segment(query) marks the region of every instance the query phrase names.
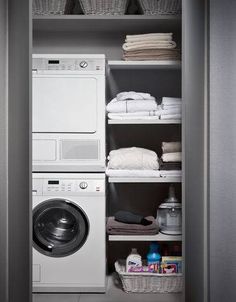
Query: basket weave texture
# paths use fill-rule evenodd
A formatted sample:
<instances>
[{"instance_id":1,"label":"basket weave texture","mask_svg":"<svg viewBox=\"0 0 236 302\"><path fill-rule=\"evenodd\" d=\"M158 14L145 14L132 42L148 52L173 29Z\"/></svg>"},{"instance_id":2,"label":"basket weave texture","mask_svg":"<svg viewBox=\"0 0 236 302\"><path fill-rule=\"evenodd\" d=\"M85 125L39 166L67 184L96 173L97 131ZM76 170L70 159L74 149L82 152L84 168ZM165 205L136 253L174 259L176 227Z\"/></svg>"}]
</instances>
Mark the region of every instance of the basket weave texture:
<instances>
[{"instance_id":1,"label":"basket weave texture","mask_svg":"<svg viewBox=\"0 0 236 302\"><path fill-rule=\"evenodd\" d=\"M91 15L124 15L126 11L128 3L128 0L79 0L82 8L84 12L84 14Z\"/></svg>"},{"instance_id":2,"label":"basket weave texture","mask_svg":"<svg viewBox=\"0 0 236 302\"><path fill-rule=\"evenodd\" d=\"M174 293L181 292L183 288L183 278L182 274L171 274L167 275L165 274L143 273L127 273L125 270L125 260L120 260L115 262L115 268L121 280L123 287L124 291L128 293L130 292L143 293Z\"/></svg>"},{"instance_id":3,"label":"basket weave texture","mask_svg":"<svg viewBox=\"0 0 236 302\"><path fill-rule=\"evenodd\" d=\"M163 15L161 14L168 15L176 15L181 14L181 0L138 0L142 9L143 13L147 15L159 15L157 14Z\"/></svg>"},{"instance_id":4,"label":"basket weave texture","mask_svg":"<svg viewBox=\"0 0 236 302\"><path fill-rule=\"evenodd\" d=\"M67 0L33 0L32 9L33 7L33 15L63 15L65 11L65 8Z\"/></svg>"}]
</instances>

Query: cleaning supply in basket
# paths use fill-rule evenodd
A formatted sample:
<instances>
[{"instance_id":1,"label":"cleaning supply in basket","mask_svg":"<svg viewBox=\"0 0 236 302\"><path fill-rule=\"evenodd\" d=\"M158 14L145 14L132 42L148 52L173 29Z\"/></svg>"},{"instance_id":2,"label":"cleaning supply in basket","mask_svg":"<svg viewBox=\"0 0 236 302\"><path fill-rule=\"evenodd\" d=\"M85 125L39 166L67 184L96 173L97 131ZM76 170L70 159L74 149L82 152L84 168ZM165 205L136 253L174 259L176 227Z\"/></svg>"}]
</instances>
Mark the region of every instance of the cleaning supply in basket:
<instances>
[{"instance_id":1,"label":"cleaning supply in basket","mask_svg":"<svg viewBox=\"0 0 236 302\"><path fill-rule=\"evenodd\" d=\"M126 261L126 272L132 272L134 268L135 271L135 268L141 268L142 266L142 261L141 257L138 253L136 248L132 248L131 252L127 258Z\"/></svg>"},{"instance_id":2,"label":"cleaning supply in basket","mask_svg":"<svg viewBox=\"0 0 236 302\"><path fill-rule=\"evenodd\" d=\"M158 251L159 249L159 245L156 243L151 243L149 249L149 253L148 251L147 258L148 270L149 272L158 273L160 272L161 256Z\"/></svg>"},{"instance_id":3,"label":"cleaning supply in basket","mask_svg":"<svg viewBox=\"0 0 236 302\"><path fill-rule=\"evenodd\" d=\"M161 272L161 273L165 274L182 273L182 257L178 256L164 256L166 257L162 257Z\"/></svg>"}]
</instances>

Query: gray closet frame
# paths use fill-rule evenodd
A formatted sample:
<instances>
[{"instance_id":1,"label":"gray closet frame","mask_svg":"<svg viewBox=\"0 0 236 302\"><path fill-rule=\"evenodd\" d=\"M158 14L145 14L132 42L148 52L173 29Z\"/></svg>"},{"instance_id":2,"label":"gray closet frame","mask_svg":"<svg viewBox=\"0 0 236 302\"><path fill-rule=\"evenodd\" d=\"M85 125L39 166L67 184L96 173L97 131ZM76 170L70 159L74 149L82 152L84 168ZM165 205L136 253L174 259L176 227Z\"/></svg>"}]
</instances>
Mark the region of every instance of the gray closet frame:
<instances>
[{"instance_id":1,"label":"gray closet frame","mask_svg":"<svg viewBox=\"0 0 236 302\"><path fill-rule=\"evenodd\" d=\"M193 302L211 301L218 302L236 300L236 293L234 289L236 266L233 261L236 248L235 232L231 231L236 229L235 176L236 167L235 154L235 97L236 64L234 59L235 41L232 37L236 30L235 17L236 5L235 1L207 0L183 0L183 78L184 82L182 93L185 105L185 125L183 129L185 149L185 182L184 186L185 220L184 250L185 264L185 300ZM0 155L0 193L0 298L1 302L30 302L32 298L31 293L31 154L31 123L30 119L31 105L31 1L21 0L0 0ZM222 100L227 101L227 105L222 110ZM223 257L224 262L219 269Z\"/></svg>"},{"instance_id":2,"label":"gray closet frame","mask_svg":"<svg viewBox=\"0 0 236 302\"><path fill-rule=\"evenodd\" d=\"M25 0L1 0L0 3L0 268L0 302L27 302L32 300L31 287L31 214L32 210L31 199L31 153L30 149L31 143L31 59L31 1Z\"/></svg>"}]
</instances>

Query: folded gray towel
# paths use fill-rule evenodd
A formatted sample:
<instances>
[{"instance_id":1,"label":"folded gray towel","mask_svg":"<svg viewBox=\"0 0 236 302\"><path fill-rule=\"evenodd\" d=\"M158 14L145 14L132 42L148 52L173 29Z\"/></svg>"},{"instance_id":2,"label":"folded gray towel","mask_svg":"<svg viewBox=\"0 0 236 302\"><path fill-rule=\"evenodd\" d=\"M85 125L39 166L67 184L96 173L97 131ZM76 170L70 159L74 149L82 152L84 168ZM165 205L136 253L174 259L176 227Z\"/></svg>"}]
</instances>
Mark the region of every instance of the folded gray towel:
<instances>
[{"instance_id":1,"label":"folded gray towel","mask_svg":"<svg viewBox=\"0 0 236 302\"><path fill-rule=\"evenodd\" d=\"M119 222L130 224L134 224L149 225L153 222L146 219L141 215L132 213L133 212L125 211L121 211L123 210L116 212L114 215L115 220Z\"/></svg>"},{"instance_id":2,"label":"folded gray towel","mask_svg":"<svg viewBox=\"0 0 236 302\"><path fill-rule=\"evenodd\" d=\"M108 234L119 235L154 235L158 233L158 226L153 216L149 216L144 218L152 222L150 225L146 225L146 226L139 224L129 224L116 221L114 217L108 217L107 224L106 229L107 227L107 232Z\"/></svg>"}]
</instances>

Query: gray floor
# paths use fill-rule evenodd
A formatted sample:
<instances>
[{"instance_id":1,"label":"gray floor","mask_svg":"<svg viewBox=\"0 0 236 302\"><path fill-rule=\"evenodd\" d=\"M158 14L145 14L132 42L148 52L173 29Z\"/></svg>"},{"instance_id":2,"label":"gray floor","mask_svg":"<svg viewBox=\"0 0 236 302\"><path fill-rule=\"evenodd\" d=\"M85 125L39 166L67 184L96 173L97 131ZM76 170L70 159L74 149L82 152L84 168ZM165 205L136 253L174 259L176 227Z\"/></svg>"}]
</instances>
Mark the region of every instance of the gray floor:
<instances>
[{"instance_id":1,"label":"gray floor","mask_svg":"<svg viewBox=\"0 0 236 302\"><path fill-rule=\"evenodd\" d=\"M113 276L108 279L108 286L106 294L33 294L33 302L124 302L154 302L181 302L182 294L132 294L123 292L119 283L115 282L116 278Z\"/></svg>"}]
</instances>

